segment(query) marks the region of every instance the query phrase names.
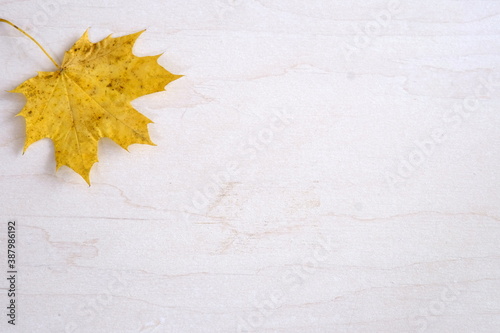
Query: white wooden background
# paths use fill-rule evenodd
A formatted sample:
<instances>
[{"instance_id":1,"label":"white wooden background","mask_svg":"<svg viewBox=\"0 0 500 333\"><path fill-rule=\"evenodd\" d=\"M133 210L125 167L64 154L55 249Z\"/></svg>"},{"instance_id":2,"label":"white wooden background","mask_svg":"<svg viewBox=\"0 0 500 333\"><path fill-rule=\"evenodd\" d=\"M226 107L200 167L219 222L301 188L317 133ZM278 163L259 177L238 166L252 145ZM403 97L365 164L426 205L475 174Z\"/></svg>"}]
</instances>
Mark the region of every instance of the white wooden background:
<instances>
[{"instance_id":1,"label":"white wooden background","mask_svg":"<svg viewBox=\"0 0 500 333\"><path fill-rule=\"evenodd\" d=\"M100 142L99 163L92 169L92 187L66 167L56 173L51 141L39 141L22 156L25 126L22 118L14 117L24 105L24 97L6 92L40 71L53 71L52 63L29 41L8 25L0 24L0 272L6 271L6 230L9 219L18 221L18 322L15 329L6 323L6 279L1 277L0 332L494 332L500 331L500 1L298 0L134 1L0 0L0 15L31 32L58 60L89 26L91 39L97 41L111 33L117 36L148 28L135 45L135 54L142 56L166 52L158 61L173 73L186 75L161 93L137 99L133 106L156 122L149 127L157 147L133 145L128 153L109 140Z\"/></svg>"}]
</instances>

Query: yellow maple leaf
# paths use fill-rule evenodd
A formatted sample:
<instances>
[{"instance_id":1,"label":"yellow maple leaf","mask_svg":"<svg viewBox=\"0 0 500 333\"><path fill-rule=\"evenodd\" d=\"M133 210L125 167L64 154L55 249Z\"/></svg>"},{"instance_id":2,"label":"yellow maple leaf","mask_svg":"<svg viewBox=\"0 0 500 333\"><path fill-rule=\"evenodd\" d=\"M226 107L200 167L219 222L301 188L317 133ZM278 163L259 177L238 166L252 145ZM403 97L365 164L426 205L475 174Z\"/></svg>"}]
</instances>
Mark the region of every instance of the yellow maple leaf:
<instances>
[{"instance_id":1,"label":"yellow maple leaf","mask_svg":"<svg viewBox=\"0 0 500 333\"><path fill-rule=\"evenodd\" d=\"M98 158L98 141L104 137L110 138L126 150L129 145L136 143L154 145L149 136L147 125L152 121L133 108L129 102L144 95L162 91L167 84L181 77L170 73L158 64L157 60L161 55L141 57L133 56L132 49L135 42L144 31L117 38L108 37L97 43L89 42L88 29L84 34L65 55L62 65L58 65L34 39L21 29L6 20L0 19L0 21L10 24L34 41L59 69L53 72L39 72L37 76L25 81L11 92L24 94L27 99L26 105L18 115L26 119L26 139L24 151L33 143L44 138L51 138L55 148L56 168L66 165L82 176L90 186L90 170Z\"/></svg>"}]
</instances>

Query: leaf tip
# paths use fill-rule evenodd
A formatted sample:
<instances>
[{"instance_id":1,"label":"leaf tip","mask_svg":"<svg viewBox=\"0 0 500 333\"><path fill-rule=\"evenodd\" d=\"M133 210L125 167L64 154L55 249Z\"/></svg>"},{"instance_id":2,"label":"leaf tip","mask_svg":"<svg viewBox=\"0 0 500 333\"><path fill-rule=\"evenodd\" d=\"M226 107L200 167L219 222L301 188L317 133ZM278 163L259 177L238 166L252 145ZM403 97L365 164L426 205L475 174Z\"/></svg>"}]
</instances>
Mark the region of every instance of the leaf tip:
<instances>
[{"instance_id":1,"label":"leaf tip","mask_svg":"<svg viewBox=\"0 0 500 333\"><path fill-rule=\"evenodd\" d=\"M129 34L131 35L129 35L123 37L127 37L129 38L134 42L147 30L145 29L142 30L135 33Z\"/></svg>"},{"instance_id":2,"label":"leaf tip","mask_svg":"<svg viewBox=\"0 0 500 333\"><path fill-rule=\"evenodd\" d=\"M24 155L29 147L30 145L30 143L26 142L25 143L23 147L22 154L23 155Z\"/></svg>"},{"instance_id":3,"label":"leaf tip","mask_svg":"<svg viewBox=\"0 0 500 333\"><path fill-rule=\"evenodd\" d=\"M81 174L82 178L85 180L89 187L91 186L90 177L90 173L88 172L84 174Z\"/></svg>"},{"instance_id":4,"label":"leaf tip","mask_svg":"<svg viewBox=\"0 0 500 333\"><path fill-rule=\"evenodd\" d=\"M88 27L85 31L80 39L86 42L90 42L89 37L89 33L90 27Z\"/></svg>"}]
</instances>

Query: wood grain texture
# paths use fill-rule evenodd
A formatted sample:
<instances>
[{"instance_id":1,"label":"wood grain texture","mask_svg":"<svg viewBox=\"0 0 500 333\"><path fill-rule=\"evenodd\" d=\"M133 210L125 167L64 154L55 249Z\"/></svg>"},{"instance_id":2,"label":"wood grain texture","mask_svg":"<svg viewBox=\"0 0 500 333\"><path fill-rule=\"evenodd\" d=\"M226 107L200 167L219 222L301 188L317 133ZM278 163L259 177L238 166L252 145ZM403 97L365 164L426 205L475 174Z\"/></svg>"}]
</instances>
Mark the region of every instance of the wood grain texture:
<instances>
[{"instance_id":1,"label":"wood grain texture","mask_svg":"<svg viewBox=\"0 0 500 333\"><path fill-rule=\"evenodd\" d=\"M128 153L106 138L99 144L99 162L92 170L93 185L89 188L80 177L64 167L55 174L54 148L49 140L37 142L22 156L25 124L16 115L25 103L23 97L5 92L39 72L52 70L52 62L11 27L0 25L0 159L0 261L6 262L6 223L14 218L18 224L18 326L10 328L1 310L0 332L471 332L497 332L500 325L500 150L500 23L499 1L301 1L236 0L192 1L0 1L1 15L28 30L58 59L89 26L91 40L98 41L109 34L124 35L147 28L133 49L138 57L166 52L158 61L171 72L186 75L168 86L167 91L137 99L133 106L155 122L148 127L156 147L133 145ZM8 304L2 292L0 304Z\"/></svg>"}]
</instances>

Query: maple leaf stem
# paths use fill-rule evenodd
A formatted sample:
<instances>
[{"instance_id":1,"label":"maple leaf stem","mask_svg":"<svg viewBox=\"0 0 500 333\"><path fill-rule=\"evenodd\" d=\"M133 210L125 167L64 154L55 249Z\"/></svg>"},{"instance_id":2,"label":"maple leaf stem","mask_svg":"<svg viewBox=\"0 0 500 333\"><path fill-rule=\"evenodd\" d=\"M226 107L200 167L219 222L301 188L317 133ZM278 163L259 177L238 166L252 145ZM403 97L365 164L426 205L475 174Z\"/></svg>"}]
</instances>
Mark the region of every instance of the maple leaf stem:
<instances>
[{"instance_id":1,"label":"maple leaf stem","mask_svg":"<svg viewBox=\"0 0 500 333\"><path fill-rule=\"evenodd\" d=\"M0 22L2 22L6 23L10 25L19 31L34 42L45 54L52 62L57 68L61 69L61 67L48 53L36 40L22 29L18 27L18 26L7 20L0 18Z\"/></svg>"}]
</instances>

